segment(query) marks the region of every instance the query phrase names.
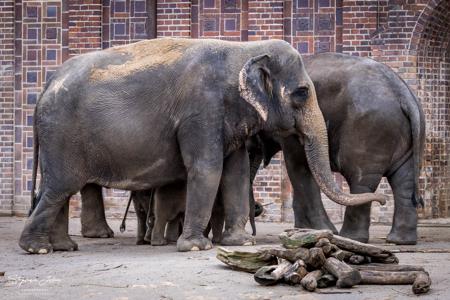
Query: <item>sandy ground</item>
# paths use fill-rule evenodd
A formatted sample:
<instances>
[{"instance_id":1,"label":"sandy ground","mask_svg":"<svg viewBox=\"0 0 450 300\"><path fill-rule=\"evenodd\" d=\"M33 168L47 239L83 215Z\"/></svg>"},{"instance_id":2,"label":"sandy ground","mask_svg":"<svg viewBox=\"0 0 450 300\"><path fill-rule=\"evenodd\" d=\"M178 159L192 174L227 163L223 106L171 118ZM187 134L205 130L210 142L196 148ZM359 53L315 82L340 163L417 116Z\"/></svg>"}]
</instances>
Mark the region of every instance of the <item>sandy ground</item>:
<instances>
[{"instance_id":1,"label":"sandy ground","mask_svg":"<svg viewBox=\"0 0 450 300\"><path fill-rule=\"evenodd\" d=\"M5 276L0 276L0 299L191 299L358 299L399 299L415 297L409 285L401 286L358 286L351 289L327 289L314 293L308 293L298 286L281 285L270 287L259 286L254 280L251 274L230 270L215 258L216 250L184 253L178 253L174 245L155 247L145 245L136 247L134 238L135 230L134 220L129 220L127 232L120 234L118 220L109 220L110 225L116 233L115 239L87 239L80 236L80 219L70 219L70 233L79 245L80 250L75 252L58 252L48 255L28 255L17 246L17 240L25 220L21 218L9 217L1 217L0 222L0 272L5 272ZM431 275L433 283L431 292L420 299L450 299L450 253L399 253L400 263L423 265ZM436 225L424 224L419 228L420 242L417 246L403 247L403 249L446 249L450 251L450 219ZM243 247L250 249L279 242L276 235L293 224L258 223L257 247ZM388 226L376 225L371 228L372 243L382 244L389 229ZM390 245L390 249L400 249L401 247ZM242 247L229 247L234 250Z\"/></svg>"}]
</instances>

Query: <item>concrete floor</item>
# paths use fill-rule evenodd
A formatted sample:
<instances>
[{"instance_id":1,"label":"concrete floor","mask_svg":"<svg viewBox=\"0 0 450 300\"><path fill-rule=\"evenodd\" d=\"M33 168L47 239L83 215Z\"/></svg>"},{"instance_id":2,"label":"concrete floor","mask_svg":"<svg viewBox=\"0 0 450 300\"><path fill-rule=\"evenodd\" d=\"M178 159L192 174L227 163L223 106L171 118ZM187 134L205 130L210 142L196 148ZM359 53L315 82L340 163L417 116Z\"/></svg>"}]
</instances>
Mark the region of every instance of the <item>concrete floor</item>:
<instances>
[{"instance_id":1,"label":"concrete floor","mask_svg":"<svg viewBox=\"0 0 450 300\"><path fill-rule=\"evenodd\" d=\"M75 252L58 252L48 255L28 255L18 247L17 240L26 219L11 217L1 217L0 225L0 272L5 272L5 276L0 276L0 299L191 299L300 299L400 299L414 297L410 286L358 286L351 289L327 289L314 293L308 293L298 286L281 285L270 287L262 287L255 282L251 274L230 270L215 258L216 250L185 253L177 253L174 245L159 247L145 246L136 246L134 239L135 227L134 220L129 220L127 231L122 234L118 230L120 222L116 220L109 220L110 225L116 233L116 239L85 239L80 236L80 219L70 219L70 233L79 245L80 250ZM450 299L450 253L398 253L400 263L423 265L430 273L433 281L432 290L420 299ZM386 247L393 249L444 249L450 251L450 219L436 224L424 224L419 228L420 242L417 246L400 247L391 245ZM258 247L229 247L233 249L241 248L250 249L279 242L276 235L293 224L258 223L257 227L259 232L257 237ZM372 226L371 234L373 243L381 244L390 227L380 225Z\"/></svg>"}]
</instances>

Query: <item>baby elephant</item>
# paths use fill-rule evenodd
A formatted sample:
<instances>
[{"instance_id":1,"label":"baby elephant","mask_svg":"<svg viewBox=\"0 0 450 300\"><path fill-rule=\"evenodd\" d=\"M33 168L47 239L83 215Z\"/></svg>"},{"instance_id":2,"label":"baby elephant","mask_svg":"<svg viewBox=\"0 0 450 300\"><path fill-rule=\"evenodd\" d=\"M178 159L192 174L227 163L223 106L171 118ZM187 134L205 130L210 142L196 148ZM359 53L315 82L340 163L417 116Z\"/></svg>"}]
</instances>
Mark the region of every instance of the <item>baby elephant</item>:
<instances>
[{"instance_id":1,"label":"baby elephant","mask_svg":"<svg viewBox=\"0 0 450 300\"><path fill-rule=\"evenodd\" d=\"M160 245L164 245L176 242L182 232L182 228L184 217L186 200L186 185L183 181L152 190L136 191L132 192L130 196L134 206L137 217L138 226L137 231L137 245L145 244ZM213 232L213 242L217 243L221 241L224 224L223 207L221 201L217 199L214 206L210 223L203 234L207 237L211 228ZM125 228L123 222L121 228Z\"/></svg>"}]
</instances>

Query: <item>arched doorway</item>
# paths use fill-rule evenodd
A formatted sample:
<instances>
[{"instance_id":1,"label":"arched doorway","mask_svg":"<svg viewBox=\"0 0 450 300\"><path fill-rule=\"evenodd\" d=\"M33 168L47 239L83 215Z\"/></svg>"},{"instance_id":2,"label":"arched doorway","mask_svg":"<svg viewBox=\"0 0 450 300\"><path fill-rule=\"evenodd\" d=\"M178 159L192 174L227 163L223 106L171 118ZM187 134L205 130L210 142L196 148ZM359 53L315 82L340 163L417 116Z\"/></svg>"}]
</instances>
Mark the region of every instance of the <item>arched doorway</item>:
<instances>
[{"instance_id":1,"label":"arched doorway","mask_svg":"<svg viewBox=\"0 0 450 300\"><path fill-rule=\"evenodd\" d=\"M434 8L429 5L424 11L416 26L420 26L421 31L418 35L417 52L417 75L418 81L417 92L423 107L426 118L426 148L424 157L423 174L421 181L425 203L424 217L450 217L450 0L432 1Z\"/></svg>"}]
</instances>

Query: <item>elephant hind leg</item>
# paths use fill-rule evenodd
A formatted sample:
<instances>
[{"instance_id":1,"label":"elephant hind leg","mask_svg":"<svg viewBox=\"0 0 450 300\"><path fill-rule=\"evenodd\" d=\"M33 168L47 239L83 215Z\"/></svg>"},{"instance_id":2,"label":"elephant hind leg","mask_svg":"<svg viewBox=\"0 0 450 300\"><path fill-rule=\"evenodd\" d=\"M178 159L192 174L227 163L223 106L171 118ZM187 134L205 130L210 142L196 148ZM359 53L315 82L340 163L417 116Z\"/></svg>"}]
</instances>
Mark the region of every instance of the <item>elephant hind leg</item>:
<instances>
[{"instance_id":1,"label":"elephant hind leg","mask_svg":"<svg viewBox=\"0 0 450 300\"><path fill-rule=\"evenodd\" d=\"M107 223L105 215L104 203L103 198L102 191L102 187L98 185L94 184L87 184L81 189L81 193L82 207L81 214L82 236L90 238L110 238L114 237L114 233Z\"/></svg>"},{"instance_id":2,"label":"elephant hind leg","mask_svg":"<svg viewBox=\"0 0 450 300\"><path fill-rule=\"evenodd\" d=\"M346 237L362 242L367 243L369 239L370 216L371 208L371 203L367 203L362 205L346 207L343 225L340 232L340 235ZM358 181L349 181L351 194L368 193L374 193L383 176L381 174L362 175Z\"/></svg>"},{"instance_id":3,"label":"elephant hind leg","mask_svg":"<svg viewBox=\"0 0 450 300\"><path fill-rule=\"evenodd\" d=\"M413 200L415 188L414 185L414 166L412 157L407 161L394 173L387 178L393 191L394 197L394 208L393 225L390 232L387 237L387 242L389 242L401 245L411 245L417 243L417 217L416 204Z\"/></svg>"}]
</instances>

